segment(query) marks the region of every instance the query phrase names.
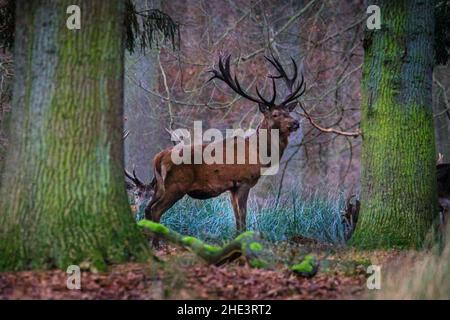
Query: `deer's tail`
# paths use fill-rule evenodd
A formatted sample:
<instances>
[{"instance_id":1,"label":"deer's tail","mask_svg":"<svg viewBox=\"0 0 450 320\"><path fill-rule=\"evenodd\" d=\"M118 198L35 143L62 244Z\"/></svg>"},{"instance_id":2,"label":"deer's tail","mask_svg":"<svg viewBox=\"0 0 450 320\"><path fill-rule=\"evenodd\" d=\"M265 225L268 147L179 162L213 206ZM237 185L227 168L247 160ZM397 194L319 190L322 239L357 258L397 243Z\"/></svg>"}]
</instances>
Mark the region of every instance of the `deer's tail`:
<instances>
[{"instance_id":1,"label":"deer's tail","mask_svg":"<svg viewBox=\"0 0 450 320\"><path fill-rule=\"evenodd\" d=\"M160 152L154 159L154 177L151 183L152 187L154 188L157 193L164 192L165 188L164 183L167 173L167 169L163 162L163 158L164 154Z\"/></svg>"}]
</instances>

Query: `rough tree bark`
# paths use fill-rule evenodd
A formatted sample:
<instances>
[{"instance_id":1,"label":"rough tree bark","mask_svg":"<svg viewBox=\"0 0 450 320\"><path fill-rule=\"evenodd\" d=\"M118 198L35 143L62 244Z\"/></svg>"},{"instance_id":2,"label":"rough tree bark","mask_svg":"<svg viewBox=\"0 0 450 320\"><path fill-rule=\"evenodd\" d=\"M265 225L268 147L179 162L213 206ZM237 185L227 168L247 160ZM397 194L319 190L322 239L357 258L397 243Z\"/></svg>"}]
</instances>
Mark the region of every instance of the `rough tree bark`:
<instances>
[{"instance_id":1,"label":"rough tree bark","mask_svg":"<svg viewBox=\"0 0 450 320\"><path fill-rule=\"evenodd\" d=\"M450 68L447 64L443 66L437 66L434 71L433 98L434 120L435 125L436 143L437 152L443 156L443 162L447 163L450 162L450 110L447 109L447 94L446 90L448 90L450 84L450 80L448 76Z\"/></svg>"},{"instance_id":2,"label":"rough tree bark","mask_svg":"<svg viewBox=\"0 0 450 320\"><path fill-rule=\"evenodd\" d=\"M17 0L15 51L16 75L9 132L10 140L0 192L0 270L13 270L60 267L65 269L69 265L89 262L98 269L104 269L107 263L147 257L145 242L134 223L126 197L123 175L122 119L123 93L123 2L102 0L90 1ZM66 29L66 7L76 3L81 7L81 30Z\"/></svg>"},{"instance_id":3,"label":"rough tree bark","mask_svg":"<svg viewBox=\"0 0 450 320\"><path fill-rule=\"evenodd\" d=\"M432 74L434 62L433 40L434 22L433 1L414 0L388 1L376 1L381 8L382 22L381 29L368 32L364 42L365 52L362 91L363 98L361 127L363 134L362 156L361 211L357 227L351 242L359 247L416 247L422 244L437 212L434 133L431 102Z\"/></svg>"}]
</instances>

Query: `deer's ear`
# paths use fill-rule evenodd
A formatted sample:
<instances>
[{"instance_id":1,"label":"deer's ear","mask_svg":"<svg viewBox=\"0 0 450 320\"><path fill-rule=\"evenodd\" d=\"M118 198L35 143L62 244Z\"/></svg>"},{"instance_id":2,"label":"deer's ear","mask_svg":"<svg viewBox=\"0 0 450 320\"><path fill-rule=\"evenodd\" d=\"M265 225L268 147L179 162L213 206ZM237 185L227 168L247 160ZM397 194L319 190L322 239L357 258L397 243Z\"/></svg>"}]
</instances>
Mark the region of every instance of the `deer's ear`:
<instances>
[{"instance_id":1,"label":"deer's ear","mask_svg":"<svg viewBox=\"0 0 450 320\"><path fill-rule=\"evenodd\" d=\"M270 107L264 104L260 103L257 105L259 105L259 109L261 113L265 114L266 113L270 110Z\"/></svg>"},{"instance_id":2,"label":"deer's ear","mask_svg":"<svg viewBox=\"0 0 450 320\"><path fill-rule=\"evenodd\" d=\"M295 108L297 106L297 102L296 101L291 103L290 102L287 106L286 104L286 109L290 112L292 112Z\"/></svg>"}]
</instances>

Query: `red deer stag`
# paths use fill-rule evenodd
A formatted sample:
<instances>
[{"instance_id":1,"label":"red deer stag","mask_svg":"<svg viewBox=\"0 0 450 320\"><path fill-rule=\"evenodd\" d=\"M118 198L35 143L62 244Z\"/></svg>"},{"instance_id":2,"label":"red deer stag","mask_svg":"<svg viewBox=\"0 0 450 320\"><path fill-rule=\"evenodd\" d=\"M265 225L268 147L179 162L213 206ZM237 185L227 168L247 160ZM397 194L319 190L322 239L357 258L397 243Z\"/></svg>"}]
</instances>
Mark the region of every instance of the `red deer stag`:
<instances>
[{"instance_id":1,"label":"red deer stag","mask_svg":"<svg viewBox=\"0 0 450 320\"><path fill-rule=\"evenodd\" d=\"M174 163L171 156L174 147L163 150L154 157L153 162L154 177L152 183L148 185L142 183L134 174L125 173L132 182L136 203L138 208L145 206L145 218L159 223L162 214L185 195L198 199L206 199L218 196L229 190L235 217L237 234L246 230L247 199L250 190L258 181L261 175L261 170L265 165L260 160L253 164L248 161L252 152L249 148L249 137L241 137L245 145L245 163L241 164L236 162L238 137L232 137L221 141L223 145L227 145L228 139L232 139L231 143L234 153L235 160L233 164L213 164ZM256 130L256 136L262 129L266 130L268 138L262 143L271 144L270 130L277 129L279 135L278 148L279 156L278 161L287 145L289 135L299 128L299 122L289 115L297 104L297 100L305 91L304 79L301 75L301 80L297 82L298 68L293 58L294 76L289 77L280 62L273 57L266 58L279 74L271 77L273 94L270 100L266 100L256 87L256 96L251 95L243 90L236 76L232 76L230 70L230 56L225 61L219 60L219 70L210 70L214 74L210 80L218 79L224 82L235 92L246 99L258 104L260 111L263 115L263 119ZM289 92L282 102L277 104L277 90L275 80L282 79L285 83ZM259 155L261 145L253 151ZM224 148L222 157L226 158L226 148ZM202 145L203 150L206 145ZM193 144L190 148L194 148Z\"/></svg>"}]
</instances>

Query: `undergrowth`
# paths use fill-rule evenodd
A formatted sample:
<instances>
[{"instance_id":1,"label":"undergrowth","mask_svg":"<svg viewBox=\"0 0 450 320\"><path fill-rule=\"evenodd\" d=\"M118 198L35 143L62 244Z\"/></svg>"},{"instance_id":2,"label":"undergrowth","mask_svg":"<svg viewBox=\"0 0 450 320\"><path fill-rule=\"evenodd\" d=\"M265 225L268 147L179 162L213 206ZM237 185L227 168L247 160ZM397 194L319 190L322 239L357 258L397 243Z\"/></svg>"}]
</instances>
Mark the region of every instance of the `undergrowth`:
<instances>
[{"instance_id":1,"label":"undergrowth","mask_svg":"<svg viewBox=\"0 0 450 320\"><path fill-rule=\"evenodd\" d=\"M250 197L248 204L247 229L259 232L267 240L272 242L285 241L299 236L333 244L345 244L344 235L346 231L342 219L342 213L345 207L345 199L342 193L329 194L325 196L315 193L307 195L300 191L294 190L277 201L274 197L258 202ZM161 223L174 230L184 235L190 235L209 243L221 244L234 238L235 234L235 220L228 194L223 194L222 196L207 200L196 200L186 196L175 204L172 208L163 215ZM137 216L138 220L143 218Z\"/></svg>"}]
</instances>

